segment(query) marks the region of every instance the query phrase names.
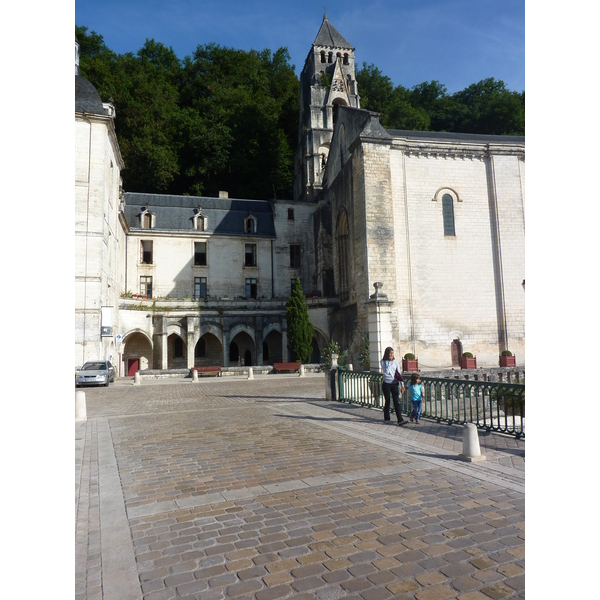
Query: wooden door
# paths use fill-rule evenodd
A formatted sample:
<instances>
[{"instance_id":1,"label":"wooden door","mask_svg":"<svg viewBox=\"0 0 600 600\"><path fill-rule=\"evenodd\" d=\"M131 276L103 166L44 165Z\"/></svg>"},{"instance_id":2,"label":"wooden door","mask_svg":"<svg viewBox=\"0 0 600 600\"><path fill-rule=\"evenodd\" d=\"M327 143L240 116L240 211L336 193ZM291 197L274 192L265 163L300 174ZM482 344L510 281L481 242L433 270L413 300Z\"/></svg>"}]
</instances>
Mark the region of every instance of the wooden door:
<instances>
[{"instance_id":1,"label":"wooden door","mask_svg":"<svg viewBox=\"0 0 600 600\"><path fill-rule=\"evenodd\" d=\"M128 376L134 376L137 371L139 371L139 358L129 358L128 361Z\"/></svg>"}]
</instances>

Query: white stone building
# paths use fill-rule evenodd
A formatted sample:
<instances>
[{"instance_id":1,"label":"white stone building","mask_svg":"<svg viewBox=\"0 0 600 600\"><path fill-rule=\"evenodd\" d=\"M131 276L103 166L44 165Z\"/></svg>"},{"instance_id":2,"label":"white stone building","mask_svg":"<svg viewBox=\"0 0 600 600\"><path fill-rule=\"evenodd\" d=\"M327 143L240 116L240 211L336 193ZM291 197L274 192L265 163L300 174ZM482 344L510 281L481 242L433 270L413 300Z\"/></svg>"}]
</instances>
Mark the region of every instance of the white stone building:
<instances>
[{"instance_id":1,"label":"white stone building","mask_svg":"<svg viewBox=\"0 0 600 600\"><path fill-rule=\"evenodd\" d=\"M300 277L315 330L313 361L317 363L322 347L332 339L348 350L351 362L357 363L359 341L369 333L373 369L386 345L394 346L398 356L411 351L419 357L421 367L444 368L456 364L462 350L476 354L479 366L498 366L498 353L508 348L524 363L524 138L519 137L384 130L375 113L361 110L354 65L354 49L325 18L305 62L301 77L300 122L293 201L230 199L224 191L219 198L119 193L121 161L113 125L114 109L102 102L90 83L77 76L76 93L76 214L77 260L76 362L112 356L122 376L141 369L164 369L216 364L224 366L269 364L288 359L285 306L294 279ZM374 283L383 284L374 297ZM110 336L107 320L112 315Z\"/></svg>"}]
</instances>

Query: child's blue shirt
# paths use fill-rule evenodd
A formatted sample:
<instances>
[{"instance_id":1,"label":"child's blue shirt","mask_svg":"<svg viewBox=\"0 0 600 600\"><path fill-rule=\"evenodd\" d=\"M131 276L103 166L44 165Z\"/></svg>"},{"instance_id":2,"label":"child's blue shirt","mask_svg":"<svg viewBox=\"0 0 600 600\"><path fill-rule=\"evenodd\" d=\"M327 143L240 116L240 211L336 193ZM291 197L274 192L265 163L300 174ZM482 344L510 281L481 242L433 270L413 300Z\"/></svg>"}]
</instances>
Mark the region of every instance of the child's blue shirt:
<instances>
[{"instance_id":1,"label":"child's blue shirt","mask_svg":"<svg viewBox=\"0 0 600 600\"><path fill-rule=\"evenodd\" d=\"M415 385L409 384L408 387L410 394L411 401L415 402L419 402L422 401L422 397L423 391L422 384Z\"/></svg>"}]
</instances>

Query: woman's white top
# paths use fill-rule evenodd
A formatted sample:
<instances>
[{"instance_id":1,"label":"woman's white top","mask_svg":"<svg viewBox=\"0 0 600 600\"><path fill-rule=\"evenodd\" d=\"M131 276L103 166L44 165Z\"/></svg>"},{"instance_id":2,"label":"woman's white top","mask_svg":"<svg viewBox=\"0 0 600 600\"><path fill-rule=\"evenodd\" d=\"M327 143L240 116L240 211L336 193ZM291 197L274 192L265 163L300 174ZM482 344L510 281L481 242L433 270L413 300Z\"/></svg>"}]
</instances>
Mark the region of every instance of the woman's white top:
<instances>
[{"instance_id":1,"label":"woman's white top","mask_svg":"<svg viewBox=\"0 0 600 600\"><path fill-rule=\"evenodd\" d=\"M383 381L386 383L394 383L394 381L396 370L400 370L399 366L395 358L391 361L381 360L381 366L383 374Z\"/></svg>"}]
</instances>

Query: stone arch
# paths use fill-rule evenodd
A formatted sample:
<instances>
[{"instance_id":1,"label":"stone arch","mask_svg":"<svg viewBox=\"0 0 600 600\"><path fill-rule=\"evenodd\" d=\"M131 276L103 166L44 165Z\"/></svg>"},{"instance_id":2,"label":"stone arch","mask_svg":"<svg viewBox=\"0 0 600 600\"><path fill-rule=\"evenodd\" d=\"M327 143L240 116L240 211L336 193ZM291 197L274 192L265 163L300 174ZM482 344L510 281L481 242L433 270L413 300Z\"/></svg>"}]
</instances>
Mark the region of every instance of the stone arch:
<instances>
[{"instance_id":1,"label":"stone arch","mask_svg":"<svg viewBox=\"0 0 600 600\"><path fill-rule=\"evenodd\" d=\"M327 335L318 328L313 326L314 336L312 341L313 351L311 357L311 364L319 364L321 361L321 355L323 350L328 344L328 339Z\"/></svg>"},{"instance_id":2,"label":"stone arch","mask_svg":"<svg viewBox=\"0 0 600 600\"><path fill-rule=\"evenodd\" d=\"M153 344L152 339L148 334L147 332L139 328L135 328L128 331L128 332L123 335L123 344L126 344L129 338L133 335L137 333L138 333L145 337L152 348Z\"/></svg>"},{"instance_id":3,"label":"stone arch","mask_svg":"<svg viewBox=\"0 0 600 600\"><path fill-rule=\"evenodd\" d=\"M231 329L229 337L231 341L241 332L247 333L251 338L254 343L256 342L255 332L253 328L247 325L243 324L238 324Z\"/></svg>"},{"instance_id":4,"label":"stone arch","mask_svg":"<svg viewBox=\"0 0 600 600\"><path fill-rule=\"evenodd\" d=\"M123 338L122 363L123 367L123 371L126 376L133 376L135 372L153 368L153 345L152 340L145 331L138 329L127 331Z\"/></svg>"},{"instance_id":5,"label":"stone arch","mask_svg":"<svg viewBox=\"0 0 600 600\"><path fill-rule=\"evenodd\" d=\"M273 322L264 327L263 330L263 338L266 338L268 334L272 331L276 331L280 333L281 334L282 333L282 329L280 323L274 322Z\"/></svg>"},{"instance_id":6,"label":"stone arch","mask_svg":"<svg viewBox=\"0 0 600 600\"><path fill-rule=\"evenodd\" d=\"M194 366L206 366L223 365L223 350L222 341L213 333L209 331L202 334L195 345L194 350Z\"/></svg>"},{"instance_id":7,"label":"stone arch","mask_svg":"<svg viewBox=\"0 0 600 600\"><path fill-rule=\"evenodd\" d=\"M434 194L433 201L437 201L441 199L445 194L449 194L455 202L462 202L462 200L454 189L444 186L439 188Z\"/></svg>"},{"instance_id":8,"label":"stone arch","mask_svg":"<svg viewBox=\"0 0 600 600\"><path fill-rule=\"evenodd\" d=\"M199 338L203 337L205 334L209 333L215 336L218 340L222 347L223 343L223 334L221 328L213 324L207 323L200 326L199 334Z\"/></svg>"},{"instance_id":9,"label":"stone arch","mask_svg":"<svg viewBox=\"0 0 600 600\"><path fill-rule=\"evenodd\" d=\"M176 332L174 332L167 336L167 368L170 369L187 368L187 344L185 338L181 336Z\"/></svg>"},{"instance_id":10,"label":"stone arch","mask_svg":"<svg viewBox=\"0 0 600 600\"><path fill-rule=\"evenodd\" d=\"M187 336L187 329L180 324L176 323L167 324L167 328L166 332L168 337L172 334L176 334L181 338L185 340Z\"/></svg>"}]
</instances>

